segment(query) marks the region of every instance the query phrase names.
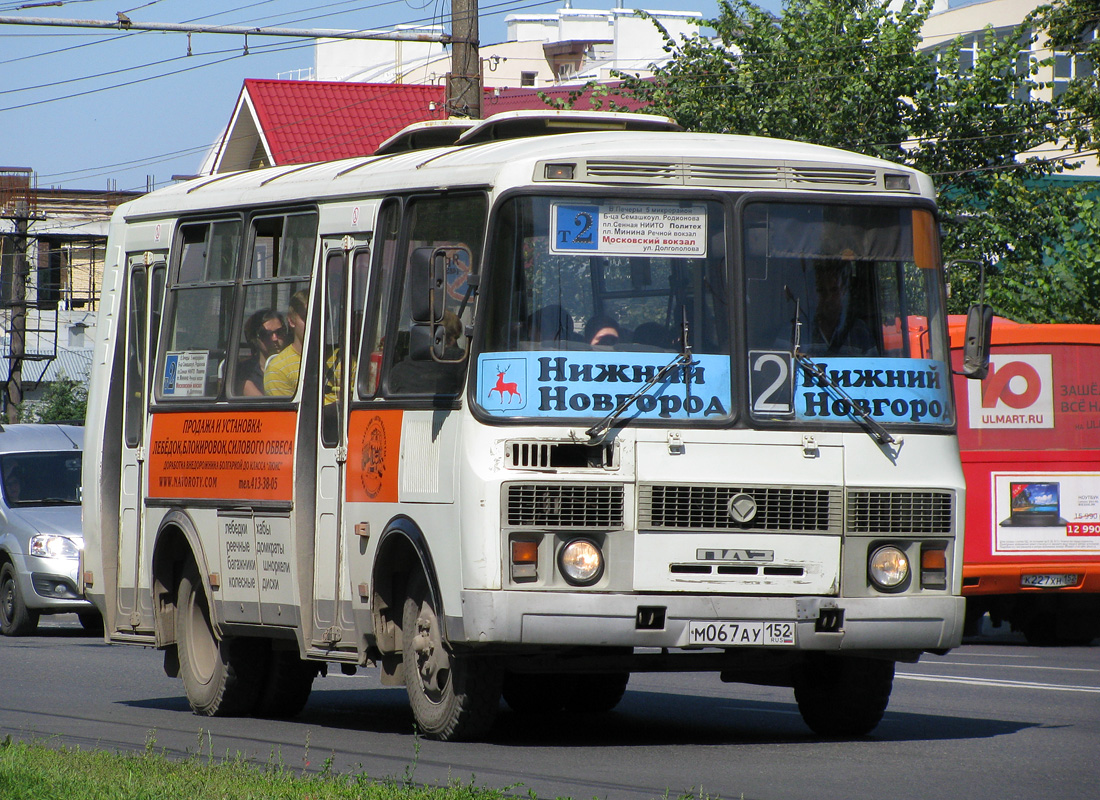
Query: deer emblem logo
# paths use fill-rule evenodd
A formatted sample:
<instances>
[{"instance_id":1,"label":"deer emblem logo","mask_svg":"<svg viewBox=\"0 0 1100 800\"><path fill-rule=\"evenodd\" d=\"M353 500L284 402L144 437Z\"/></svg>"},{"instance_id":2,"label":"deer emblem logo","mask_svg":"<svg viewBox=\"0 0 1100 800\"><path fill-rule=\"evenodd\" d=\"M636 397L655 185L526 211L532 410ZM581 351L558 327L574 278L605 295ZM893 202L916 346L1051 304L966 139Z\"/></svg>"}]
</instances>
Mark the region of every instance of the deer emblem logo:
<instances>
[{"instance_id":1,"label":"deer emblem logo","mask_svg":"<svg viewBox=\"0 0 1100 800\"><path fill-rule=\"evenodd\" d=\"M498 391L500 402L503 402L504 393L508 392L509 398L509 404L511 404L513 397L518 397L522 402L522 396L518 389L517 382L505 382L504 377L509 368L501 370L498 365L496 384L490 388L489 393L490 398L493 391Z\"/></svg>"}]
</instances>

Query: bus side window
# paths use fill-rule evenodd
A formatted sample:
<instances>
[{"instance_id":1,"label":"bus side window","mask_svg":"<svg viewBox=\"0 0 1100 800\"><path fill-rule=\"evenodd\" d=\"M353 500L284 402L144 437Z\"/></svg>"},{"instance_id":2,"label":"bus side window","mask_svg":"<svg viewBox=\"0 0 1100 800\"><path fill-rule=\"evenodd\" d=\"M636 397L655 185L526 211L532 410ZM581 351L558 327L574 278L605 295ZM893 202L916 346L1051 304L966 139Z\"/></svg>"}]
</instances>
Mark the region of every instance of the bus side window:
<instances>
[{"instance_id":1,"label":"bus side window","mask_svg":"<svg viewBox=\"0 0 1100 800\"><path fill-rule=\"evenodd\" d=\"M309 212L256 217L252 219L246 271L242 281L244 297L241 319L234 325L237 356L232 360L232 376L229 395L243 399L267 396L294 396L297 385L308 304L309 277L312 269L317 225L317 214Z\"/></svg>"},{"instance_id":2,"label":"bus side window","mask_svg":"<svg viewBox=\"0 0 1100 800\"><path fill-rule=\"evenodd\" d=\"M378 391L385 351L386 322L390 312L400 221L400 202L391 199L384 204L379 214L376 243L374 249L374 265L364 306L363 343L360 349L366 355L358 363L358 393L360 397L374 397ZM369 261L370 253L357 253L355 262L357 279L365 265L361 261Z\"/></svg>"},{"instance_id":3,"label":"bus side window","mask_svg":"<svg viewBox=\"0 0 1100 800\"><path fill-rule=\"evenodd\" d=\"M169 318L162 356L157 362L161 367L158 384L159 396L165 399L186 398L216 398L220 393L226 370L235 293L235 272L241 232L240 220L234 219L207 223L182 225L169 290Z\"/></svg>"},{"instance_id":4,"label":"bus side window","mask_svg":"<svg viewBox=\"0 0 1100 800\"><path fill-rule=\"evenodd\" d=\"M460 390L466 369L464 326L472 319L473 309L472 295L467 292L468 277L480 260L487 208L485 196L472 195L416 198L407 205L405 235L400 251L402 255L399 272L401 301L392 328L393 344L385 384L387 395L452 395ZM430 327L413 319L413 304L410 297L409 275L415 259L424 257L424 253L444 255L446 263L446 288L441 333L444 338L442 360L436 360L431 354Z\"/></svg>"},{"instance_id":5,"label":"bus side window","mask_svg":"<svg viewBox=\"0 0 1100 800\"><path fill-rule=\"evenodd\" d=\"M324 304L322 314L322 420L321 435L323 446L334 447L339 444L342 427L342 402L345 368L346 348L343 341L346 308L345 285L347 263L343 250L333 249L326 255L324 269Z\"/></svg>"}]
</instances>

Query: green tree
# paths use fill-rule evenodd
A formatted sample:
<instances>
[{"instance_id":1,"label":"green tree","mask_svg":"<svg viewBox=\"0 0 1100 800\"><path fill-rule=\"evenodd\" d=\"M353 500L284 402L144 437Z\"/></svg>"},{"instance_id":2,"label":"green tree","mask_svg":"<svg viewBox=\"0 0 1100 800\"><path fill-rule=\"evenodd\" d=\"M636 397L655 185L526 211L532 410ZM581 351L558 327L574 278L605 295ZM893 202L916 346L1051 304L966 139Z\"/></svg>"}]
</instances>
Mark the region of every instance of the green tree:
<instances>
[{"instance_id":1,"label":"green tree","mask_svg":"<svg viewBox=\"0 0 1100 800\"><path fill-rule=\"evenodd\" d=\"M1069 74L1071 65L1075 67L1062 99L1069 112L1066 119L1067 134L1078 149L1099 149L1100 144L1100 76L1095 69L1100 63L1100 39L1097 35L1100 24L1100 0L1059 0L1043 10L1043 23L1049 35L1048 46L1059 51L1057 67L1064 74Z\"/></svg>"},{"instance_id":2,"label":"green tree","mask_svg":"<svg viewBox=\"0 0 1100 800\"><path fill-rule=\"evenodd\" d=\"M961 38L934 52L920 51L920 32L932 7L932 0L908 1L895 10L889 0L787 0L778 19L747 0L721 0L718 18L701 23L714 29L716 38L686 37L676 40L664 31L669 61L650 81L624 75L622 92L648 103L651 112L670 115L690 130L771 136L839 147L908 164L931 174L939 186L946 257L978 261L988 268L988 296L999 313L1032 321L1095 320L1100 301L1095 284L1081 275L1098 227L1094 222L1081 223L1081 191L1045 179L1063 169L1062 160L1027 155L1037 147L1057 147L1065 132L1064 103L1041 99L1036 75L1044 65L1029 57L1045 8L1005 37L989 28L974 63L963 59ZM952 309L958 311L977 298L977 271L961 267L953 273Z\"/></svg>"},{"instance_id":3,"label":"green tree","mask_svg":"<svg viewBox=\"0 0 1100 800\"><path fill-rule=\"evenodd\" d=\"M85 385L69 378L63 377L49 384L41 400L24 403L20 410L21 421L38 423L57 422L83 422L86 416L87 398L87 389Z\"/></svg>"},{"instance_id":4,"label":"green tree","mask_svg":"<svg viewBox=\"0 0 1100 800\"><path fill-rule=\"evenodd\" d=\"M890 10L888 0L788 0L779 19L747 0L719 0L720 17L701 23L714 29L716 38L689 37L676 41L662 28L671 61L651 81L624 76L624 90L651 104L651 111L671 115L689 130L760 135L853 149L900 161L905 159L902 144L918 126L924 112L908 99L935 80L935 60L917 50L921 28L932 0L925 0L921 10L908 1L900 14Z\"/></svg>"}]
</instances>

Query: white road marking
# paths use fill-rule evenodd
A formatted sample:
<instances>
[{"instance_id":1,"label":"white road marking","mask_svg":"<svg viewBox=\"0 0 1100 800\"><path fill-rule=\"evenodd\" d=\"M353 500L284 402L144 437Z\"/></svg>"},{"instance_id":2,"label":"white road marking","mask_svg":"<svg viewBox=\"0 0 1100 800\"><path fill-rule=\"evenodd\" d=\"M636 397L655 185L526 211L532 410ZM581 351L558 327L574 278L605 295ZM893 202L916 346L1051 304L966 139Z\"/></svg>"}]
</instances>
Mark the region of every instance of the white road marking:
<instances>
[{"instance_id":1,"label":"white road marking","mask_svg":"<svg viewBox=\"0 0 1100 800\"><path fill-rule=\"evenodd\" d=\"M1100 673L1100 669L1092 668L1075 668L1041 665L1029 665L1013 664L993 665L984 663L955 661L944 662L922 661L921 666L939 667L972 666L987 668L999 666L1010 669L1055 670L1065 672L1077 672Z\"/></svg>"},{"instance_id":2,"label":"white road marking","mask_svg":"<svg viewBox=\"0 0 1100 800\"><path fill-rule=\"evenodd\" d=\"M1064 685L1021 681L976 678L963 676L943 676L921 675L909 673L896 673L895 677L899 678L919 681L953 683L976 686L982 686L1002 688L1029 689L1053 691L1061 691L1100 694L1100 687Z\"/></svg>"}]
</instances>

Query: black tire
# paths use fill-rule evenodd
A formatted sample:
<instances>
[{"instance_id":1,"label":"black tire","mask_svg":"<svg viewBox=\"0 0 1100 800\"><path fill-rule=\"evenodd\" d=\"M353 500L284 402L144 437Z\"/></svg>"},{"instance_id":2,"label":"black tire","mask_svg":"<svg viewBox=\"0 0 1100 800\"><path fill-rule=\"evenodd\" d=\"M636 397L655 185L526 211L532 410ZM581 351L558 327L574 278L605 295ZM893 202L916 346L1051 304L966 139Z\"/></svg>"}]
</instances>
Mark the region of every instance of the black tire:
<instances>
[{"instance_id":1,"label":"black tire","mask_svg":"<svg viewBox=\"0 0 1100 800\"><path fill-rule=\"evenodd\" d=\"M503 676L502 696L509 707L518 714L537 715L554 713L563 709L565 704L563 696L563 676L558 674L516 673L507 673Z\"/></svg>"},{"instance_id":2,"label":"black tire","mask_svg":"<svg viewBox=\"0 0 1100 800\"><path fill-rule=\"evenodd\" d=\"M183 680L188 701L195 713L202 716L237 716L252 714L264 679L263 640L241 638L219 640L212 628L207 598L195 564L189 563L182 576L177 595L176 628L180 675Z\"/></svg>"},{"instance_id":3,"label":"black tire","mask_svg":"<svg viewBox=\"0 0 1100 800\"><path fill-rule=\"evenodd\" d=\"M600 673L570 675L563 695L565 710L581 713L607 713L614 709L623 698L630 678L630 672Z\"/></svg>"},{"instance_id":4,"label":"black tire","mask_svg":"<svg viewBox=\"0 0 1100 800\"><path fill-rule=\"evenodd\" d=\"M300 660L297 651L283 650L273 650L269 654L266 679L257 700L255 712L257 716L275 719L289 719L297 716L304 708L311 693L313 681L318 671L318 663Z\"/></svg>"},{"instance_id":5,"label":"black tire","mask_svg":"<svg viewBox=\"0 0 1100 800\"><path fill-rule=\"evenodd\" d=\"M79 621L84 631L91 635L102 635L104 632L104 624L102 616L96 611L91 612L85 612L77 614Z\"/></svg>"},{"instance_id":6,"label":"black tire","mask_svg":"<svg viewBox=\"0 0 1100 800\"><path fill-rule=\"evenodd\" d=\"M1050 647L1062 644L1058 636L1058 618L1053 612L1035 612L1028 617L1021 626L1024 637L1029 645L1040 647Z\"/></svg>"},{"instance_id":7,"label":"black tire","mask_svg":"<svg viewBox=\"0 0 1100 800\"><path fill-rule=\"evenodd\" d=\"M39 620L39 613L28 608L19 589L14 568L11 563L4 563L0 570L0 633L6 636L24 636L34 633L37 628Z\"/></svg>"},{"instance_id":8,"label":"black tire","mask_svg":"<svg viewBox=\"0 0 1100 800\"><path fill-rule=\"evenodd\" d=\"M479 736L491 728L497 712L501 695L501 672L493 660L451 652L444 642L440 617L424 577L419 573L410 580L402 616L403 663L402 667L410 703L417 724L424 736L443 741L468 740Z\"/></svg>"},{"instance_id":9,"label":"black tire","mask_svg":"<svg viewBox=\"0 0 1100 800\"><path fill-rule=\"evenodd\" d=\"M889 701L894 673L894 661L842 656L813 655L799 670L794 687L795 697L804 722L818 735L828 737L862 736L871 732L881 720Z\"/></svg>"}]
</instances>

